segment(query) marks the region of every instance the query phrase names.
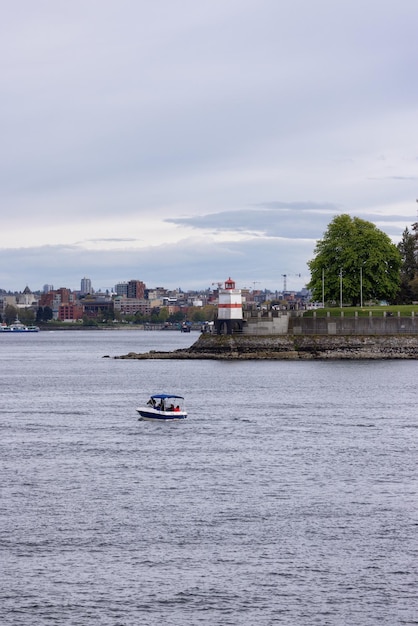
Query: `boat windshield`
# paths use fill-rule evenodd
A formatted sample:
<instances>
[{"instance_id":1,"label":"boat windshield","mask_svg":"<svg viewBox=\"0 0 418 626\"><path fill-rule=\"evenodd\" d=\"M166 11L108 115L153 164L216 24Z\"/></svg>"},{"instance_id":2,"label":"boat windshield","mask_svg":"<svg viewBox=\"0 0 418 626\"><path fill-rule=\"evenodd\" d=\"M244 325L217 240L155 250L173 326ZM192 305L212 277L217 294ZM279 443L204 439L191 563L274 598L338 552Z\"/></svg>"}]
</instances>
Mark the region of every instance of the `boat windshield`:
<instances>
[{"instance_id":1,"label":"boat windshield","mask_svg":"<svg viewBox=\"0 0 418 626\"><path fill-rule=\"evenodd\" d=\"M147 405L155 409L166 411L183 411L183 405L184 397L179 395L173 394L155 394L150 397L147 403Z\"/></svg>"}]
</instances>

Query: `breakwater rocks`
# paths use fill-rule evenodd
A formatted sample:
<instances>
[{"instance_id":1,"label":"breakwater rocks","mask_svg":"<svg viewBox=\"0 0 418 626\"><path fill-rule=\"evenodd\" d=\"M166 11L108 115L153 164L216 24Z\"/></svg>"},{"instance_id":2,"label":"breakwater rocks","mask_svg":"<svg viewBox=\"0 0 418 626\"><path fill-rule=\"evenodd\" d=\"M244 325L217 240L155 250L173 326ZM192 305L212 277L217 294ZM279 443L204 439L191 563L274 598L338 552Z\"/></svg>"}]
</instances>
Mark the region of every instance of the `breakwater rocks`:
<instances>
[{"instance_id":1,"label":"breakwater rocks","mask_svg":"<svg viewBox=\"0 0 418 626\"><path fill-rule=\"evenodd\" d=\"M176 350L172 352L163 352L151 351L147 353L131 353L113 358L122 359L178 359L259 360L337 359L418 359L418 335L321 336L315 335L310 336L304 335L216 335L202 334L196 342L189 348Z\"/></svg>"}]
</instances>

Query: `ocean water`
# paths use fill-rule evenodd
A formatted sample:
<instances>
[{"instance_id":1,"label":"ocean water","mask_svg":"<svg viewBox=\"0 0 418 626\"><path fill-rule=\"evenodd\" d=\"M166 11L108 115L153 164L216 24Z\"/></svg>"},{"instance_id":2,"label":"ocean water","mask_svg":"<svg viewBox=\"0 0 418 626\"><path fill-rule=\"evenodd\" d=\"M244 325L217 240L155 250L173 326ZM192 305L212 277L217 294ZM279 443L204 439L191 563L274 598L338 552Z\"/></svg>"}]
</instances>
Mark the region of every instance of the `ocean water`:
<instances>
[{"instance_id":1,"label":"ocean water","mask_svg":"<svg viewBox=\"0 0 418 626\"><path fill-rule=\"evenodd\" d=\"M70 625L130 626L138 624L153 625L378 625L418 624L418 419L416 397L417 361L304 362L146 361L116 360L102 356L185 347L196 341L198 333L122 331L86 331L0 336L1 505L0 510L0 622L1 626ZM135 410L152 392L175 391L185 396L189 415L186 421L168 424L139 421Z\"/></svg>"}]
</instances>

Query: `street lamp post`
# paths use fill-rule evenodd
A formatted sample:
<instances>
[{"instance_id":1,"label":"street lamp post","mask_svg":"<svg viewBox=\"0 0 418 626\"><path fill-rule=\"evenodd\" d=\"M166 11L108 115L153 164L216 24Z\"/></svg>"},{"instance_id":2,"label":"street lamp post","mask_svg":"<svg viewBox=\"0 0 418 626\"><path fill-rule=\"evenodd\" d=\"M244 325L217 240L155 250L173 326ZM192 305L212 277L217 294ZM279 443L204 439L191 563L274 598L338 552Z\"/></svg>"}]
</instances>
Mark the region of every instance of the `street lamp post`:
<instances>
[{"instance_id":1,"label":"street lamp post","mask_svg":"<svg viewBox=\"0 0 418 626\"><path fill-rule=\"evenodd\" d=\"M342 310L343 306L343 294L342 277L342 268L340 268L340 307Z\"/></svg>"},{"instance_id":2,"label":"street lamp post","mask_svg":"<svg viewBox=\"0 0 418 626\"><path fill-rule=\"evenodd\" d=\"M325 308L325 291L324 274L324 268L322 268L322 307Z\"/></svg>"},{"instance_id":3,"label":"street lamp post","mask_svg":"<svg viewBox=\"0 0 418 626\"><path fill-rule=\"evenodd\" d=\"M363 287L362 268L362 264L360 267L360 307L363 308Z\"/></svg>"}]
</instances>

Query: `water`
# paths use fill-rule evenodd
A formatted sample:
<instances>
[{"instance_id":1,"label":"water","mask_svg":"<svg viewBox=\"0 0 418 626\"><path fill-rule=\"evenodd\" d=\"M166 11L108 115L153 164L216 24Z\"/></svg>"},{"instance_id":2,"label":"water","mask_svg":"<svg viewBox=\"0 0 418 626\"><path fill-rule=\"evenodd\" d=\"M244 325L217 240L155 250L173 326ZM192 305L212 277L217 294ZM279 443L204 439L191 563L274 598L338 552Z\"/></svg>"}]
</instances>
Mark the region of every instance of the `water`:
<instances>
[{"instance_id":1,"label":"water","mask_svg":"<svg viewBox=\"0 0 418 626\"><path fill-rule=\"evenodd\" d=\"M137 361L102 359L106 355L185 347L197 339L198 333L121 331L89 331L0 337L1 508L0 513L0 621L3 626L98 624L102 626L163 625L383 625L418 624L418 519L417 476L418 423L416 405L417 361L302 362ZM157 391L176 391L186 396L189 418L183 422L166 424L138 421L135 407Z\"/></svg>"}]
</instances>

